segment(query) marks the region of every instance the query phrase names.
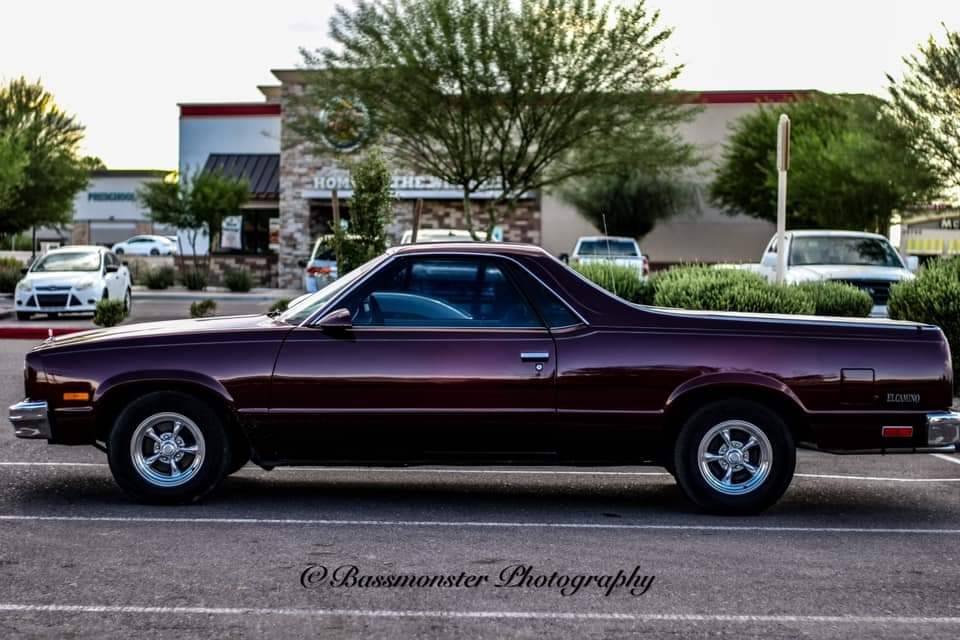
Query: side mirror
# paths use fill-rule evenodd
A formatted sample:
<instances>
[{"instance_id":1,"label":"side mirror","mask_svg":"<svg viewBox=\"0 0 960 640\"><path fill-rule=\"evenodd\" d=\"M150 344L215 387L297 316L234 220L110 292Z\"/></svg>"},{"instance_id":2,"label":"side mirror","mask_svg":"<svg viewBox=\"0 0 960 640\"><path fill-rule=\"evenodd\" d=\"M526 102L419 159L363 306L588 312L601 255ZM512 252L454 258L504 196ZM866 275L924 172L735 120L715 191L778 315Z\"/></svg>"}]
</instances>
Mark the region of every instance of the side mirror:
<instances>
[{"instance_id":1,"label":"side mirror","mask_svg":"<svg viewBox=\"0 0 960 640\"><path fill-rule=\"evenodd\" d=\"M563 253L558 256L558 259L566 264L569 264L569 254L567 253Z\"/></svg>"},{"instance_id":2,"label":"side mirror","mask_svg":"<svg viewBox=\"0 0 960 640\"><path fill-rule=\"evenodd\" d=\"M307 260L300 259L297 263L300 268L306 268L307 264Z\"/></svg>"},{"instance_id":3,"label":"side mirror","mask_svg":"<svg viewBox=\"0 0 960 640\"><path fill-rule=\"evenodd\" d=\"M916 272L919 267L919 260L918 256L912 255L911 256L907 256L906 261L907 269L912 272Z\"/></svg>"},{"instance_id":4,"label":"side mirror","mask_svg":"<svg viewBox=\"0 0 960 640\"><path fill-rule=\"evenodd\" d=\"M339 308L330 312L324 316L318 321L317 326L325 330L337 330L342 331L352 328L352 317L350 311L345 308Z\"/></svg>"},{"instance_id":5,"label":"side mirror","mask_svg":"<svg viewBox=\"0 0 960 640\"><path fill-rule=\"evenodd\" d=\"M20 272L22 276L27 274L29 269L27 268L21 268Z\"/></svg>"},{"instance_id":6,"label":"side mirror","mask_svg":"<svg viewBox=\"0 0 960 640\"><path fill-rule=\"evenodd\" d=\"M776 269L777 265L777 254L773 252L769 252L764 254L761 260L761 265L767 268Z\"/></svg>"},{"instance_id":7,"label":"side mirror","mask_svg":"<svg viewBox=\"0 0 960 640\"><path fill-rule=\"evenodd\" d=\"M128 261L122 261L122 266L126 267L130 266L129 265Z\"/></svg>"},{"instance_id":8,"label":"side mirror","mask_svg":"<svg viewBox=\"0 0 960 640\"><path fill-rule=\"evenodd\" d=\"M119 266L117 265L106 265L105 270L106 273L115 273L119 271Z\"/></svg>"}]
</instances>

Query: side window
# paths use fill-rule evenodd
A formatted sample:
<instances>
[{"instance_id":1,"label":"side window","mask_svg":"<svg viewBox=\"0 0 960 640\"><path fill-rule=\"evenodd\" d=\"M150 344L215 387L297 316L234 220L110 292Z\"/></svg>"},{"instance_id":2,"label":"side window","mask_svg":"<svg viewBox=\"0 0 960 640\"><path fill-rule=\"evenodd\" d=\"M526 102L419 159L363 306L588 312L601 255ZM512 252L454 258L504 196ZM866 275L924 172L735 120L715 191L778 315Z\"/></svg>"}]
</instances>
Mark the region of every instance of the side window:
<instances>
[{"instance_id":1,"label":"side window","mask_svg":"<svg viewBox=\"0 0 960 640\"><path fill-rule=\"evenodd\" d=\"M347 300L344 306L350 310L354 326L465 327L518 328L543 326L538 317L496 260L479 257L416 257L399 260L365 284Z\"/></svg>"},{"instance_id":2,"label":"side window","mask_svg":"<svg viewBox=\"0 0 960 640\"><path fill-rule=\"evenodd\" d=\"M105 264L108 266L119 266L119 260L116 255L111 252L104 254L105 260Z\"/></svg>"},{"instance_id":3,"label":"side window","mask_svg":"<svg viewBox=\"0 0 960 640\"><path fill-rule=\"evenodd\" d=\"M551 328L569 327L582 323L581 319L570 310L557 296L538 280L525 273L518 273L516 276L528 298L532 301L547 325Z\"/></svg>"}]
</instances>

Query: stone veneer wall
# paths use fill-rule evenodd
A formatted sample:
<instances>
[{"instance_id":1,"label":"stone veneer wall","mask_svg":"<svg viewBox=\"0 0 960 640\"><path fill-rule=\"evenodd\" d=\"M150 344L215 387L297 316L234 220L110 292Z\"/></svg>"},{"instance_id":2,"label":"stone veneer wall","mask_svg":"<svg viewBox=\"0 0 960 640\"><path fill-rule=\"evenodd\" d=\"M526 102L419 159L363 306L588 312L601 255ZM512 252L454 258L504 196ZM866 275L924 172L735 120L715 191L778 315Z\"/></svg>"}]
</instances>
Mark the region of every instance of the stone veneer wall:
<instances>
[{"instance_id":1,"label":"stone veneer wall","mask_svg":"<svg viewBox=\"0 0 960 640\"><path fill-rule=\"evenodd\" d=\"M237 270L246 270L251 274L254 287L277 287L277 256L270 254L255 255L233 254L213 254L210 258L210 265L208 285L213 286L224 286L224 276L228 271ZM189 257L176 257L178 270L191 269L193 260ZM299 284L292 288L300 288Z\"/></svg>"},{"instance_id":2,"label":"stone veneer wall","mask_svg":"<svg viewBox=\"0 0 960 640\"><path fill-rule=\"evenodd\" d=\"M327 231L311 227L310 202L300 196L302 191L313 189L314 175L343 173L343 164L334 153L320 153L297 138L289 123L293 113L288 101L291 96L302 95L302 85L284 83L282 93L281 153L279 174L280 247L278 253L278 285L283 288L298 288L302 286L302 269L297 262L308 258L316 236ZM500 224L504 229L504 241L541 244L541 211L539 198L521 201L510 217L501 216ZM455 200L425 200L421 218L421 228L466 228L462 202ZM387 230L394 243L398 243L404 231L412 227L414 201L400 199L395 206L393 221ZM477 200L472 208L476 229L485 229L486 218L482 210L486 203ZM390 163L390 150L388 146L383 150ZM351 161L361 155L362 151L358 154L350 154Z\"/></svg>"}]
</instances>

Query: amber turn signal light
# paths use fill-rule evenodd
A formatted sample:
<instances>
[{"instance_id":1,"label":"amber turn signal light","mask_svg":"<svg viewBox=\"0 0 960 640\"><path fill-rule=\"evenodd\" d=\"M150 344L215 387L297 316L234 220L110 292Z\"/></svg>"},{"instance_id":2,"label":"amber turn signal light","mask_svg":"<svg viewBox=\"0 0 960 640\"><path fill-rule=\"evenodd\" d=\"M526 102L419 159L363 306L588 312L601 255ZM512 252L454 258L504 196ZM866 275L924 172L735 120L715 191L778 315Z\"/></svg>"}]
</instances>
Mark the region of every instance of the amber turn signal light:
<instances>
[{"instance_id":1,"label":"amber turn signal light","mask_svg":"<svg viewBox=\"0 0 960 640\"><path fill-rule=\"evenodd\" d=\"M885 438L912 438L913 434L913 426L884 426L882 429L882 436Z\"/></svg>"},{"instance_id":2,"label":"amber turn signal light","mask_svg":"<svg viewBox=\"0 0 960 640\"><path fill-rule=\"evenodd\" d=\"M88 401L90 398L90 394L87 392L67 392L63 394L63 401Z\"/></svg>"}]
</instances>

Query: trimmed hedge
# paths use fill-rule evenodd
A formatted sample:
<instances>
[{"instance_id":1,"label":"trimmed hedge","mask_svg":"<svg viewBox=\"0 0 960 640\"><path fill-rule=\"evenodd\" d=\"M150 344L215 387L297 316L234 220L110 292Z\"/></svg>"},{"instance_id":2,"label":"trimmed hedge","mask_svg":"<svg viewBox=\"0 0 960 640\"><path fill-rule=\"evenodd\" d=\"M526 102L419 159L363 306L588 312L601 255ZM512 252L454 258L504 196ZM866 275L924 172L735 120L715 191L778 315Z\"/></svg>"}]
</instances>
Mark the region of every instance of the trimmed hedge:
<instances>
[{"instance_id":1,"label":"trimmed hedge","mask_svg":"<svg viewBox=\"0 0 960 640\"><path fill-rule=\"evenodd\" d=\"M191 318L198 318L209 317L215 315L217 307L216 301L211 299L206 299L199 301L193 302L190 307L190 314Z\"/></svg>"},{"instance_id":2,"label":"trimmed hedge","mask_svg":"<svg viewBox=\"0 0 960 640\"><path fill-rule=\"evenodd\" d=\"M207 276L204 272L197 270L189 269L181 273L180 277L183 284L188 290L195 291L203 290L207 285Z\"/></svg>"},{"instance_id":3,"label":"trimmed hedge","mask_svg":"<svg viewBox=\"0 0 960 640\"><path fill-rule=\"evenodd\" d=\"M677 267L656 274L642 281L634 270L609 264L593 263L574 267L584 276L628 301L643 304L697 310L862 317L868 316L873 306L869 295L853 286L832 282L815 282L798 285L779 285L771 283L762 275L746 270L699 265Z\"/></svg>"},{"instance_id":4,"label":"trimmed hedge","mask_svg":"<svg viewBox=\"0 0 960 640\"><path fill-rule=\"evenodd\" d=\"M891 318L932 324L941 327L950 345L953 363L955 385L959 384L958 375L960 371L960 256L948 259L936 259L926 264L915 279L898 283L891 287L888 303L888 311Z\"/></svg>"},{"instance_id":5,"label":"trimmed hedge","mask_svg":"<svg viewBox=\"0 0 960 640\"><path fill-rule=\"evenodd\" d=\"M824 316L853 317L868 317L873 307L873 299L868 293L850 284L835 282L826 281L822 282L809 282L795 285L811 298L815 307L814 314Z\"/></svg>"},{"instance_id":6,"label":"trimmed hedge","mask_svg":"<svg viewBox=\"0 0 960 640\"><path fill-rule=\"evenodd\" d=\"M13 258L4 257L0 257L0 293L13 293L17 284L22 277L21 270L23 266L19 261Z\"/></svg>"},{"instance_id":7,"label":"trimmed hedge","mask_svg":"<svg viewBox=\"0 0 960 640\"><path fill-rule=\"evenodd\" d=\"M156 269L151 269L147 271L144 280L147 287L152 290L163 290L175 284L176 273L173 267L168 266L164 266Z\"/></svg>"},{"instance_id":8,"label":"trimmed hedge","mask_svg":"<svg viewBox=\"0 0 960 640\"><path fill-rule=\"evenodd\" d=\"M636 269L607 262L593 262L589 263L571 265L575 270L588 279L628 301L640 304L653 304L654 288L649 279L645 280L641 279Z\"/></svg>"},{"instance_id":9,"label":"trimmed hedge","mask_svg":"<svg viewBox=\"0 0 960 640\"><path fill-rule=\"evenodd\" d=\"M245 269L238 270L231 270L227 271L224 277L224 283L231 292L249 292L253 285L252 275Z\"/></svg>"}]
</instances>

